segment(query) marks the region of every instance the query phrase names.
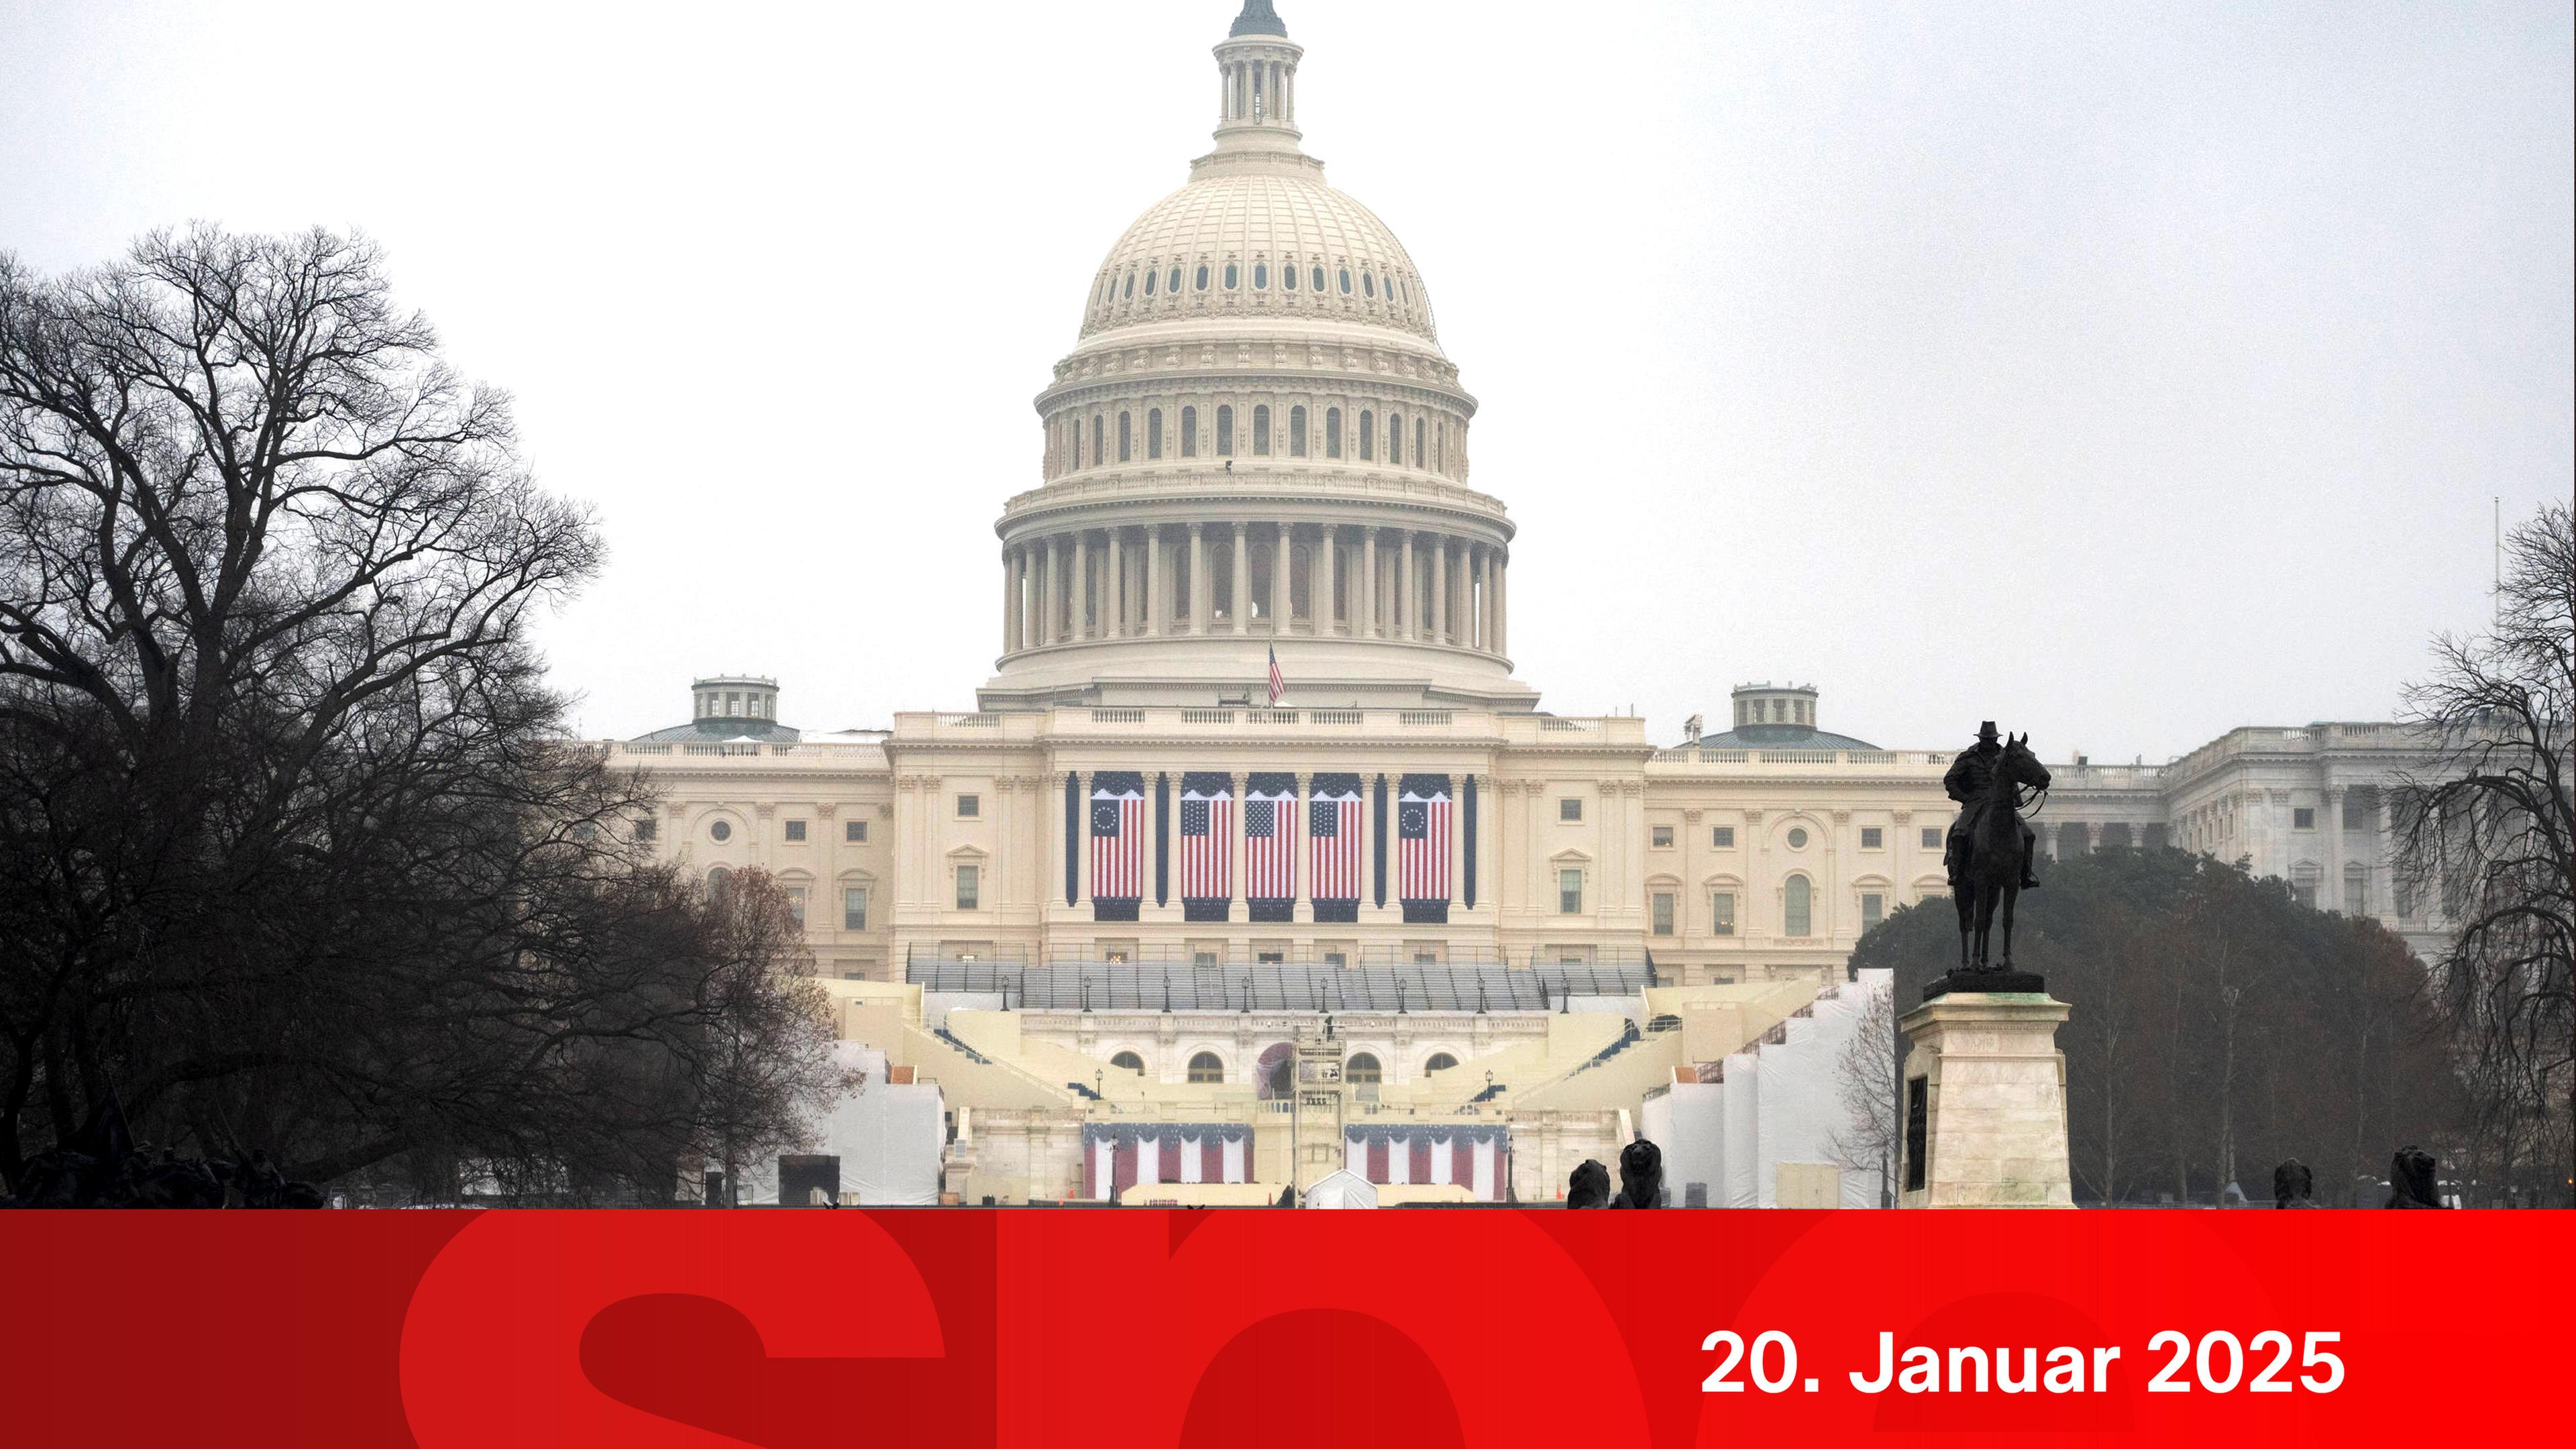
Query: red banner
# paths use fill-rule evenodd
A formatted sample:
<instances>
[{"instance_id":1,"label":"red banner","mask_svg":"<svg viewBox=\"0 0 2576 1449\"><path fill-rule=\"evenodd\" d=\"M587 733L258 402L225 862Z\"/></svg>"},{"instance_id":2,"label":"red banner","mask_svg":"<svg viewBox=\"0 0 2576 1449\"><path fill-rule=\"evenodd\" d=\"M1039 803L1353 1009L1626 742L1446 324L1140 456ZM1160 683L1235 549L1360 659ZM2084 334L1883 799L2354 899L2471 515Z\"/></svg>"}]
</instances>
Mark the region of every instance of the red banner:
<instances>
[{"instance_id":1,"label":"red banner","mask_svg":"<svg viewBox=\"0 0 2576 1449\"><path fill-rule=\"evenodd\" d=\"M2343 1444L2397 1437L2473 1443L2561 1430L2573 1218L2564 1213L2161 1213L989 1211L0 1213L0 1414L13 1444L402 1445L447 1449L582 1445L1217 1445L1318 1443L1723 1445L1943 1443L2006 1432L2017 1442Z\"/></svg>"}]
</instances>

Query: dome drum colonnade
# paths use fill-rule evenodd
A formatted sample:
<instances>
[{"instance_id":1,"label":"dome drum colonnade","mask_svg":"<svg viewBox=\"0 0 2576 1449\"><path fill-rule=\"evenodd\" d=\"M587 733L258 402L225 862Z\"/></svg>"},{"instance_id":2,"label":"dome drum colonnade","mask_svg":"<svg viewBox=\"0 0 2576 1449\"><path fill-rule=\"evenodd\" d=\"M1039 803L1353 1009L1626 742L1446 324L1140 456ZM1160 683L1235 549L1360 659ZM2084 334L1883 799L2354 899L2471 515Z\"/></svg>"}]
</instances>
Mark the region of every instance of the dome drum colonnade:
<instances>
[{"instance_id":1,"label":"dome drum colonnade","mask_svg":"<svg viewBox=\"0 0 2576 1449\"><path fill-rule=\"evenodd\" d=\"M1501 542L1407 527L1268 520L1156 523L1039 532L1013 539L1004 549L1004 645L1006 657L1056 644L1183 635L1316 635L1442 645L1504 657L1509 558Z\"/></svg>"},{"instance_id":2,"label":"dome drum colonnade","mask_svg":"<svg viewBox=\"0 0 2576 1449\"><path fill-rule=\"evenodd\" d=\"M1298 48L1267 4L1248 4L1216 51L1220 84L1216 149L1193 162L1189 182L1146 211L1108 252L1086 297L1080 340L1035 402L1044 426L1043 485L1013 498L995 527L1002 545L1002 653L984 702L1007 707L1150 690L1160 699L1232 694L1262 676L1271 647L1296 689L1387 704L1413 698L1528 709L1536 694L1511 678L1507 652L1510 521L1500 501L1466 486L1468 422L1477 407L1439 347L1426 285L1399 241L1369 209L1327 185L1294 124Z\"/></svg>"}]
</instances>

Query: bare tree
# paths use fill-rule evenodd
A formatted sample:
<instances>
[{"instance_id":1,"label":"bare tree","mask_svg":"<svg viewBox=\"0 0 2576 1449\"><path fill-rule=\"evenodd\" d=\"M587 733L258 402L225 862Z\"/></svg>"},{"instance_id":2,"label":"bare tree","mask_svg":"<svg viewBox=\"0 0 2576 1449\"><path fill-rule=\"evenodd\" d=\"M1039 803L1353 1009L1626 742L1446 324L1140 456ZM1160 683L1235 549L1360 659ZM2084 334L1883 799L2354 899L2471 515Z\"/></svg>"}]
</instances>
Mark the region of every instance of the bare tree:
<instances>
[{"instance_id":1,"label":"bare tree","mask_svg":"<svg viewBox=\"0 0 2576 1449\"><path fill-rule=\"evenodd\" d=\"M856 1084L833 1060L829 999L814 976L813 958L783 889L763 870L736 871L710 897L708 909L717 948L703 983L705 1069L698 1118L706 1155L721 1163L726 1184L736 1183L741 1165L809 1144L811 1123L835 1096Z\"/></svg>"},{"instance_id":2,"label":"bare tree","mask_svg":"<svg viewBox=\"0 0 2576 1449\"><path fill-rule=\"evenodd\" d=\"M2438 756L2395 791L2393 816L2400 868L2411 889L2436 888L2458 932L2440 968L2438 988L2475 1106L2477 1176L2528 1201L2576 1202L2576 1004L2576 807L2569 762L2571 719L2576 719L2576 545L2568 507L2550 504L2508 536L2493 628L2486 635L2437 637L2433 672L2406 693L2407 717L2438 743Z\"/></svg>"},{"instance_id":3,"label":"bare tree","mask_svg":"<svg viewBox=\"0 0 2576 1449\"><path fill-rule=\"evenodd\" d=\"M535 488L518 456L506 398L449 370L424 319L397 306L372 244L324 233L259 238L201 228L146 237L121 262L49 280L0 254L0 1181L117 1094L146 1140L225 1156L265 1147L294 1175L327 1181L401 1160L416 1182L454 1181L470 1165L537 1185L667 1184L724 1084L705 1041L721 1025L745 1048L799 1045L769 998L738 988L744 943L720 929L698 891L650 864L629 826L652 807L639 781L570 741L525 626L596 571L600 544L584 511Z\"/></svg>"},{"instance_id":4,"label":"bare tree","mask_svg":"<svg viewBox=\"0 0 2576 1449\"><path fill-rule=\"evenodd\" d=\"M1843 1118L1829 1133L1828 1147L1835 1159L1853 1170L1877 1173L1879 1206L1892 1208L1894 1169L1899 1143L1900 1122L1893 984L1877 987L1864 985L1868 1000L1854 1033L1837 1060L1835 1083Z\"/></svg>"}]
</instances>

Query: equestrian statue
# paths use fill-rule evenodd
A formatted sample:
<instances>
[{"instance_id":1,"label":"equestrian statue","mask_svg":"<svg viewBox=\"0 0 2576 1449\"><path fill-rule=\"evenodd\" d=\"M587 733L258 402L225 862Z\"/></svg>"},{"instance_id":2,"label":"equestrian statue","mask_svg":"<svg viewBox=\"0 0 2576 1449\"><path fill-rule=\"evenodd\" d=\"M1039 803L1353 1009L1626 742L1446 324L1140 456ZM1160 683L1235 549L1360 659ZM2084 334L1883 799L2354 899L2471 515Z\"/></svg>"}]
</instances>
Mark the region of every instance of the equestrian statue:
<instances>
[{"instance_id":1,"label":"equestrian statue","mask_svg":"<svg viewBox=\"0 0 2576 1449\"><path fill-rule=\"evenodd\" d=\"M1963 971L2012 970L2011 939L2014 904L2019 892L2040 886L2033 870L2036 834L2020 814L2024 791L2045 792L2051 776L2027 746L2027 736L1999 737L1993 721L1982 723L1975 745L1959 754L1944 778L1945 793L1962 807L1948 837L1944 863L1960 920ZM2000 958L1990 960L1989 936L2000 907L2003 935Z\"/></svg>"}]
</instances>

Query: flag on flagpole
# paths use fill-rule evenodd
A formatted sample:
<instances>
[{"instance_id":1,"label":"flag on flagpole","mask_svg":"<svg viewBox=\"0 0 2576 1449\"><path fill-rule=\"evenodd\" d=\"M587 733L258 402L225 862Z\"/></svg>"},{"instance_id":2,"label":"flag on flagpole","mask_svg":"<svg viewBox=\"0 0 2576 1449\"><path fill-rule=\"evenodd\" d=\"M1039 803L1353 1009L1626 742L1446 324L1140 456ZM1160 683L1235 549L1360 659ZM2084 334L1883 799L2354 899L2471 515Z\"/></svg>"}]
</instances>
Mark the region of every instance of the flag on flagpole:
<instances>
[{"instance_id":1,"label":"flag on flagpole","mask_svg":"<svg viewBox=\"0 0 2576 1449\"><path fill-rule=\"evenodd\" d=\"M1268 695L1268 705L1276 707L1284 692L1284 678L1273 646L1269 652Z\"/></svg>"}]
</instances>

